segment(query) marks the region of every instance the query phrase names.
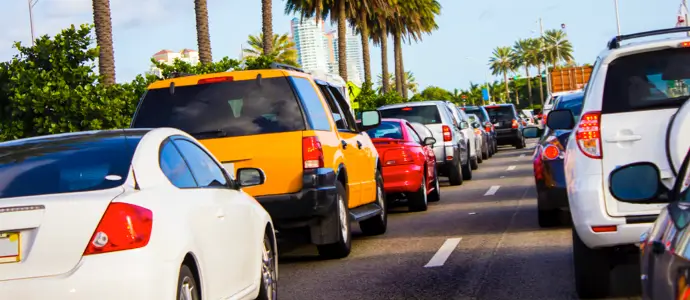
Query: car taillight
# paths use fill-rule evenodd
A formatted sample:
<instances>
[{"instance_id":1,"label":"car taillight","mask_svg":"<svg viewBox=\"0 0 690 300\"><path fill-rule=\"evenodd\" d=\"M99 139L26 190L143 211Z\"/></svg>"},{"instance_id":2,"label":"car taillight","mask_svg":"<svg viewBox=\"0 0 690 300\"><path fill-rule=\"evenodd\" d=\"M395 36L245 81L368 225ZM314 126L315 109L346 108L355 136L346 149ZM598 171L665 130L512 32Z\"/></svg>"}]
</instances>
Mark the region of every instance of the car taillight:
<instances>
[{"instance_id":1,"label":"car taillight","mask_svg":"<svg viewBox=\"0 0 690 300\"><path fill-rule=\"evenodd\" d=\"M485 126L485 130L488 132L490 132L492 128L492 124L490 122L486 122L484 126Z\"/></svg>"},{"instance_id":2,"label":"car taillight","mask_svg":"<svg viewBox=\"0 0 690 300\"><path fill-rule=\"evenodd\" d=\"M601 146L600 125L601 112L588 112L583 114L576 130L576 137L577 145L584 155L594 159L601 159L603 154Z\"/></svg>"},{"instance_id":3,"label":"car taillight","mask_svg":"<svg viewBox=\"0 0 690 300\"><path fill-rule=\"evenodd\" d=\"M150 239L152 231L152 211L148 209L132 204L117 202L109 204L94 233L83 255L91 255L146 247Z\"/></svg>"},{"instance_id":4,"label":"car taillight","mask_svg":"<svg viewBox=\"0 0 690 300\"><path fill-rule=\"evenodd\" d=\"M544 114L542 120L542 124L546 125L547 124L547 120L548 114Z\"/></svg>"},{"instance_id":5,"label":"car taillight","mask_svg":"<svg viewBox=\"0 0 690 300\"><path fill-rule=\"evenodd\" d=\"M482 133L480 129L474 129L475 134L477 135L481 135Z\"/></svg>"},{"instance_id":6,"label":"car taillight","mask_svg":"<svg viewBox=\"0 0 690 300\"><path fill-rule=\"evenodd\" d=\"M410 164L414 162L413 152L405 149L392 149L384 152L384 162L386 166Z\"/></svg>"},{"instance_id":7,"label":"car taillight","mask_svg":"<svg viewBox=\"0 0 690 300\"><path fill-rule=\"evenodd\" d=\"M548 145L543 149L542 154L543 158L549 160L553 160L559 158L561 152L556 145Z\"/></svg>"},{"instance_id":8,"label":"car taillight","mask_svg":"<svg viewBox=\"0 0 690 300\"><path fill-rule=\"evenodd\" d=\"M536 156L534 159L533 163L533 167L535 178L535 179L539 180L543 179L543 171L542 160L540 155L534 155Z\"/></svg>"},{"instance_id":9,"label":"car taillight","mask_svg":"<svg viewBox=\"0 0 690 300\"><path fill-rule=\"evenodd\" d=\"M312 136L310 137L303 137L302 143L303 167L305 169L309 169L324 168L324 156L321 143L316 136Z\"/></svg>"},{"instance_id":10,"label":"car taillight","mask_svg":"<svg viewBox=\"0 0 690 300\"><path fill-rule=\"evenodd\" d=\"M514 119L512 121L512 128L515 129L519 127L518 121Z\"/></svg>"},{"instance_id":11,"label":"car taillight","mask_svg":"<svg viewBox=\"0 0 690 300\"><path fill-rule=\"evenodd\" d=\"M443 138L444 142L447 142L452 141L452 136L451 131L449 126L445 125L443 125L442 128Z\"/></svg>"}]
</instances>

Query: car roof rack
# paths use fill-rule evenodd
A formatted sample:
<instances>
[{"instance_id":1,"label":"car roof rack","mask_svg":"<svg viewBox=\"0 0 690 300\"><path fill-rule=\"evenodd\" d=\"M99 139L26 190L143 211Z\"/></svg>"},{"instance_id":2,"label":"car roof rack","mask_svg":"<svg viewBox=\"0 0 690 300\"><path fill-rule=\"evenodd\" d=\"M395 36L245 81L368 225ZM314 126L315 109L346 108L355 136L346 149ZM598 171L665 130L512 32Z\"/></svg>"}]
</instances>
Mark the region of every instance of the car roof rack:
<instances>
[{"instance_id":1,"label":"car roof rack","mask_svg":"<svg viewBox=\"0 0 690 300\"><path fill-rule=\"evenodd\" d=\"M280 69L294 71L305 73L307 73L302 69L291 65L276 63L275 62L270 64L270 68L273 69Z\"/></svg>"},{"instance_id":2,"label":"car roof rack","mask_svg":"<svg viewBox=\"0 0 690 300\"><path fill-rule=\"evenodd\" d=\"M641 32L632 34L622 35L616 36L609 41L607 45L608 49L611 50L615 49L620 48L620 42L626 40L652 36L667 34L675 33L690 32L690 27L686 26L682 27L679 27L664 29Z\"/></svg>"}]
</instances>

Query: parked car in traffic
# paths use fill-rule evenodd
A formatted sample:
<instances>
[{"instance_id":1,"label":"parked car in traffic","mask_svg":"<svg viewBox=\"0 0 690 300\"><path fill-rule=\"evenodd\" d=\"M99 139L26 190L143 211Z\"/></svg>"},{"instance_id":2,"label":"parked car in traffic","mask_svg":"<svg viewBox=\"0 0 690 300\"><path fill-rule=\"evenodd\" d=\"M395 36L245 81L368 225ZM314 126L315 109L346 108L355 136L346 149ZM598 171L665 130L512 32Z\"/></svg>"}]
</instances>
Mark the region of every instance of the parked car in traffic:
<instances>
[{"instance_id":1,"label":"parked car in traffic","mask_svg":"<svg viewBox=\"0 0 690 300\"><path fill-rule=\"evenodd\" d=\"M269 212L281 237L296 241L307 235L308 240L317 246L320 255L325 258L340 258L348 256L351 251L351 221L358 221L363 234L376 235L385 233L387 226L387 214L380 160L375 147L364 131L379 125L381 115L376 111L362 112L362 123L358 126L345 99L336 85L310 75L295 67L273 64L272 69L240 71L178 77L154 82L140 102L132 122L133 128L172 127L186 131L198 139L230 170L250 167L262 169L268 179L263 185L246 188L247 192L255 197Z\"/></svg>"},{"instance_id":2,"label":"parked car in traffic","mask_svg":"<svg viewBox=\"0 0 690 300\"><path fill-rule=\"evenodd\" d=\"M518 149L523 149L525 146L525 140L522 134L522 129L524 128L517 111L515 107L511 102L506 104L497 104L484 106L496 131L497 141L497 145L512 145Z\"/></svg>"},{"instance_id":3,"label":"parked car in traffic","mask_svg":"<svg viewBox=\"0 0 690 300\"><path fill-rule=\"evenodd\" d=\"M563 160L567 143L572 130L550 130L547 126L545 130L541 130L537 127L525 127L522 134L527 138L542 137L537 143L533 156L533 168L537 194L537 200L538 222L541 227L549 227L561 225L568 222L570 218L565 214L569 209L567 195ZM552 108L556 110L563 109L570 109L576 121L581 115L584 93L572 93L559 98Z\"/></svg>"},{"instance_id":4,"label":"parked car in traffic","mask_svg":"<svg viewBox=\"0 0 690 300\"><path fill-rule=\"evenodd\" d=\"M383 119L379 125L366 131L376 147L383 163L382 172L386 197L389 201L400 198L399 196L406 198L408 207L412 211L426 211L428 202L440 201L440 186L436 168L436 158L432 147L436 141L433 136L426 136L423 140L415 129L408 121L401 119Z\"/></svg>"},{"instance_id":5,"label":"parked car in traffic","mask_svg":"<svg viewBox=\"0 0 690 300\"><path fill-rule=\"evenodd\" d=\"M481 153L476 151L478 148L476 144L476 139L470 138L475 135L474 129L469 125L470 123L469 119L466 113L453 103L449 101L444 101L447 106L451 109L453 116L460 125L460 129L464 136L468 137L468 142L470 165L472 170L477 170L481 161ZM462 124L468 124L466 126Z\"/></svg>"},{"instance_id":6,"label":"parked car in traffic","mask_svg":"<svg viewBox=\"0 0 690 300\"><path fill-rule=\"evenodd\" d=\"M478 156L480 164L484 160L490 158L489 151L489 145L490 135L486 132L481 124L480 120L478 116L474 114L468 114L469 121L472 128L473 128L476 139L477 152L481 154Z\"/></svg>"},{"instance_id":7,"label":"parked car in traffic","mask_svg":"<svg viewBox=\"0 0 690 300\"><path fill-rule=\"evenodd\" d=\"M410 122L414 122L423 124L431 130L436 141L433 147L436 158L437 170L441 176L447 176L451 185L461 185L464 180L468 180L472 178L472 172L470 156L469 138L460 131L469 127L468 123L458 122L454 117L451 109L445 101L421 101L419 102L409 102L384 106L377 108L383 118L389 118L404 119Z\"/></svg>"},{"instance_id":8,"label":"parked car in traffic","mask_svg":"<svg viewBox=\"0 0 690 300\"><path fill-rule=\"evenodd\" d=\"M235 174L227 172L208 150L191 136L176 128L94 131L42 136L0 143L0 199L0 289L7 299L196 299L206 298L276 299L278 274L276 237L270 215L243 189L265 183L266 175L257 168L239 168Z\"/></svg>"},{"instance_id":9,"label":"parked car in traffic","mask_svg":"<svg viewBox=\"0 0 690 300\"><path fill-rule=\"evenodd\" d=\"M483 106L464 106L460 108L468 114L474 114L479 117L481 123L487 133L489 133L489 151L490 149L489 155L490 157L494 155L498 150L497 145L498 147L496 133L493 123L490 120L488 113Z\"/></svg>"}]
</instances>

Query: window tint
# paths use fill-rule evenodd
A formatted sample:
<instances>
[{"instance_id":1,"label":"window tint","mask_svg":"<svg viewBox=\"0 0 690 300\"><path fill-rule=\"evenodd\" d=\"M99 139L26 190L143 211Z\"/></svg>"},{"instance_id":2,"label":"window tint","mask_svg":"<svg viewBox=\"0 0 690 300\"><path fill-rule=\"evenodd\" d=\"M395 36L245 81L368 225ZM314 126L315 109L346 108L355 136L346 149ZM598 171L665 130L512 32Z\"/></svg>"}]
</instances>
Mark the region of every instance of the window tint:
<instances>
[{"instance_id":1,"label":"window tint","mask_svg":"<svg viewBox=\"0 0 690 300\"><path fill-rule=\"evenodd\" d=\"M405 127L409 136L415 141L418 143L421 143L422 141L421 139L415 130L408 124Z\"/></svg>"},{"instance_id":2,"label":"window tint","mask_svg":"<svg viewBox=\"0 0 690 300\"><path fill-rule=\"evenodd\" d=\"M175 139L174 143L178 148L188 164L197 182L199 187L225 187L228 185L226 179L222 170L210 156L202 149L193 143L185 139Z\"/></svg>"},{"instance_id":3,"label":"window tint","mask_svg":"<svg viewBox=\"0 0 690 300\"><path fill-rule=\"evenodd\" d=\"M382 138L399 139L403 139L402 129L399 122L382 121L380 125L375 128L366 131L370 138Z\"/></svg>"},{"instance_id":4,"label":"window tint","mask_svg":"<svg viewBox=\"0 0 690 300\"><path fill-rule=\"evenodd\" d=\"M307 115L314 130L330 130L331 126L327 117L327 113L324 109L322 102L317 92L314 88L310 80L299 77L290 77L294 84L295 88L301 99Z\"/></svg>"},{"instance_id":5,"label":"window tint","mask_svg":"<svg viewBox=\"0 0 690 300\"><path fill-rule=\"evenodd\" d=\"M512 106L489 106L491 107L486 107L489 117L494 124L498 121L512 121L516 116Z\"/></svg>"},{"instance_id":6,"label":"window tint","mask_svg":"<svg viewBox=\"0 0 690 300\"><path fill-rule=\"evenodd\" d=\"M690 71L687 67L690 63L690 48L678 48L641 53L622 57L615 60L609 64L605 83L602 108L602 113L618 113L639 110L664 108L681 106L690 95Z\"/></svg>"},{"instance_id":7,"label":"window tint","mask_svg":"<svg viewBox=\"0 0 690 300\"><path fill-rule=\"evenodd\" d=\"M121 185L127 180L133 155L141 137L124 137L120 134L110 134L74 135L63 137L57 137L27 142L20 141L3 143L8 146L0 147L0 198L5 198L64 193L102 190L116 187Z\"/></svg>"},{"instance_id":8,"label":"window tint","mask_svg":"<svg viewBox=\"0 0 690 300\"><path fill-rule=\"evenodd\" d=\"M329 107L331 113L335 122L337 129L342 130L349 130L346 119L344 117L341 112L341 110L336 103L330 91L327 86L323 85L317 84L319 87Z\"/></svg>"},{"instance_id":9,"label":"window tint","mask_svg":"<svg viewBox=\"0 0 690 300\"><path fill-rule=\"evenodd\" d=\"M582 111L584 95L580 93L572 95L568 95L568 97L564 97L560 98L558 102L554 107L557 109L569 109L577 121L578 121Z\"/></svg>"},{"instance_id":10,"label":"window tint","mask_svg":"<svg viewBox=\"0 0 690 300\"><path fill-rule=\"evenodd\" d=\"M478 108L464 108L464 111L468 114L474 114L478 116L481 121L481 123L483 123L487 121L486 117L483 112Z\"/></svg>"},{"instance_id":11,"label":"window tint","mask_svg":"<svg viewBox=\"0 0 690 300\"><path fill-rule=\"evenodd\" d=\"M347 124L351 131L358 132L357 128L355 127L356 121L351 111L348 103L339 89L329 86L331 93L334 97L344 116L347 121Z\"/></svg>"},{"instance_id":12,"label":"window tint","mask_svg":"<svg viewBox=\"0 0 690 300\"><path fill-rule=\"evenodd\" d=\"M231 81L175 87L172 94L170 88L165 88L149 90L142 100L132 123L132 127L141 128L174 127L185 131L198 138L211 138L225 136L240 136L305 130L305 124L298 102L286 78L265 78L260 81L254 80Z\"/></svg>"},{"instance_id":13,"label":"window tint","mask_svg":"<svg viewBox=\"0 0 690 300\"><path fill-rule=\"evenodd\" d=\"M396 107L397 108L386 108L380 109L381 117L384 118L395 118L404 119L410 122L416 122L424 124L438 124L442 123L441 117L437 105L424 105L422 106Z\"/></svg>"},{"instance_id":14,"label":"window tint","mask_svg":"<svg viewBox=\"0 0 690 300\"><path fill-rule=\"evenodd\" d=\"M181 188L188 188L197 187L196 182L188 166L173 143L168 139L161 148L159 163L162 171L174 186Z\"/></svg>"},{"instance_id":15,"label":"window tint","mask_svg":"<svg viewBox=\"0 0 690 300\"><path fill-rule=\"evenodd\" d=\"M421 139L425 139L427 137L433 137L432 133L430 131L427 127L422 124L418 123L410 123L411 125L419 135Z\"/></svg>"}]
</instances>

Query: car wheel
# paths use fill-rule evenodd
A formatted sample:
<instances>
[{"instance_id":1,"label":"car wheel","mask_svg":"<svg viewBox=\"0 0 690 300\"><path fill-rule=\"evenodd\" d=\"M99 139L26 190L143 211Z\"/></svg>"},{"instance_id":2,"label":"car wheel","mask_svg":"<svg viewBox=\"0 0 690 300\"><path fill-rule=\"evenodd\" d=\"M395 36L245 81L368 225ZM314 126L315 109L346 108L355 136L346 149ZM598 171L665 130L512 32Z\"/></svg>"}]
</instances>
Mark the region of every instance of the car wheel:
<instances>
[{"instance_id":1,"label":"car wheel","mask_svg":"<svg viewBox=\"0 0 690 300\"><path fill-rule=\"evenodd\" d=\"M376 197L375 202L380 206L381 210L380 215L359 222L361 231L366 235L377 235L384 234L387 229L387 206L386 199L384 191L382 174L377 170L375 175L376 177Z\"/></svg>"},{"instance_id":2,"label":"car wheel","mask_svg":"<svg viewBox=\"0 0 690 300\"><path fill-rule=\"evenodd\" d=\"M475 157L470 159L470 166L472 170L477 170L479 167L479 156L475 156Z\"/></svg>"},{"instance_id":3,"label":"car wheel","mask_svg":"<svg viewBox=\"0 0 690 300\"><path fill-rule=\"evenodd\" d=\"M418 190L413 193L408 194L408 206L410 211L418 212L419 211L426 211L428 206L428 199L426 183L426 177L423 173L422 178L422 182Z\"/></svg>"},{"instance_id":4,"label":"car wheel","mask_svg":"<svg viewBox=\"0 0 690 300\"><path fill-rule=\"evenodd\" d=\"M183 264L180 269L180 273L178 277L177 294L177 299L182 300L196 300L200 299L198 286L194 276L191 270L187 265Z\"/></svg>"},{"instance_id":5,"label":"car wheel","mask_svg":"<svg viewBox=\"0 0 690 300\"><path fill-rule=\"evenodd\" d=\"M261 275L261 284L259 294L257 300L273 300L277 299L277 262L275 258L276 255L271 238L267 235L265 235L263 243L262 254Z\"/></svg>"},{"instance_id":6,"label":"car wheel","mask_svg":"<svg viewBox=\"0 0 690 300\"><path fill-rule=\"evenodd\" d=\"M467 162L466 164L462 166L462 176L464 180L471 180L472 178L472 172L473 168L471 167L472 163L472 161L469 156L469 152L468 151L467 158Z\"/></svg>"},{"instance_id":7,"label":"car wheel","mask_svg":"<svg viewBox=\"0 0 690 300\"><path fill-rule=\"evenodd\" d=\"M572 229L573 259L574 270L576 290L578 295L581 299L598 299L605 298L609 295L610 287L610 275L611 265L609 259L610 254L609 249L591 249L587 247L579 237L575 229Z\"/></svg>"},{"instance_id":8,"label":"car wheel","mask_svg":"<svg viewBox=\"0 0 690 300\"><path fill-rule=\"evenodd\" d=\"M347 257L351 251L351 233L350 222L351 218L349 213L346 190L341 182L337 180L336 185L336 211L338 222L338 241L332 244L318 245L317 248L320 256L326 258L334 259Z\"/></svg>"},{"instance_id":9,"label":"car wheel","mask_svg":"<svg viewBox=\"0 0 690 300\"><path fill-rule=\"evenodd\" d=\"M450 166L448 171L449 173L449 182L451 186L453 186L462 185L463 181L463 171L462 171L460 166L461 162L459 158L458 157L457 161Z\"/></svg>"},{"instance_id":10,"label":"car wheel","mask_svg":"<svg viewBox=\"0 0 690 300\"><path fill-rule=\"evenodd\" d=\"M431 202L435 202L440 201L440 181L438 175L438 173L435 169L434 176L434 190L429 193L428 197L428 201Z\"/></svg>"},{"instance_id":11,"label":"car wheel","mask_svg":"<svg viewBox=\"0 0 690 300\"><path fill-rule=\"evenodd\" d=\"M482 148L482 153L481 155L483 160L485 160L489 158L490 156L489 150L488 143L484 143L483 147Z\"/></svg>"},{"instance_id":12,"label":"car wheel","mask_svg":"<svg viewBox=\"0 0 690 300\"><path fill-rule=\"evenodd\" d=\"M525 138L518 137L518 138L514 145L516 149L523 149L525 144L524 139Z\"/></svg>"},{"instance_id":13,"label":"car wheel","mask_svg":"<svg viewBox=\"0 0 690 300\"><path fill-rule=\"evenodd\" d=\"M475 152L477 153L476 159L479 164L483 163L483 153L482 155L483 151L479 149Z\"/></svg>"}]
</instances>

